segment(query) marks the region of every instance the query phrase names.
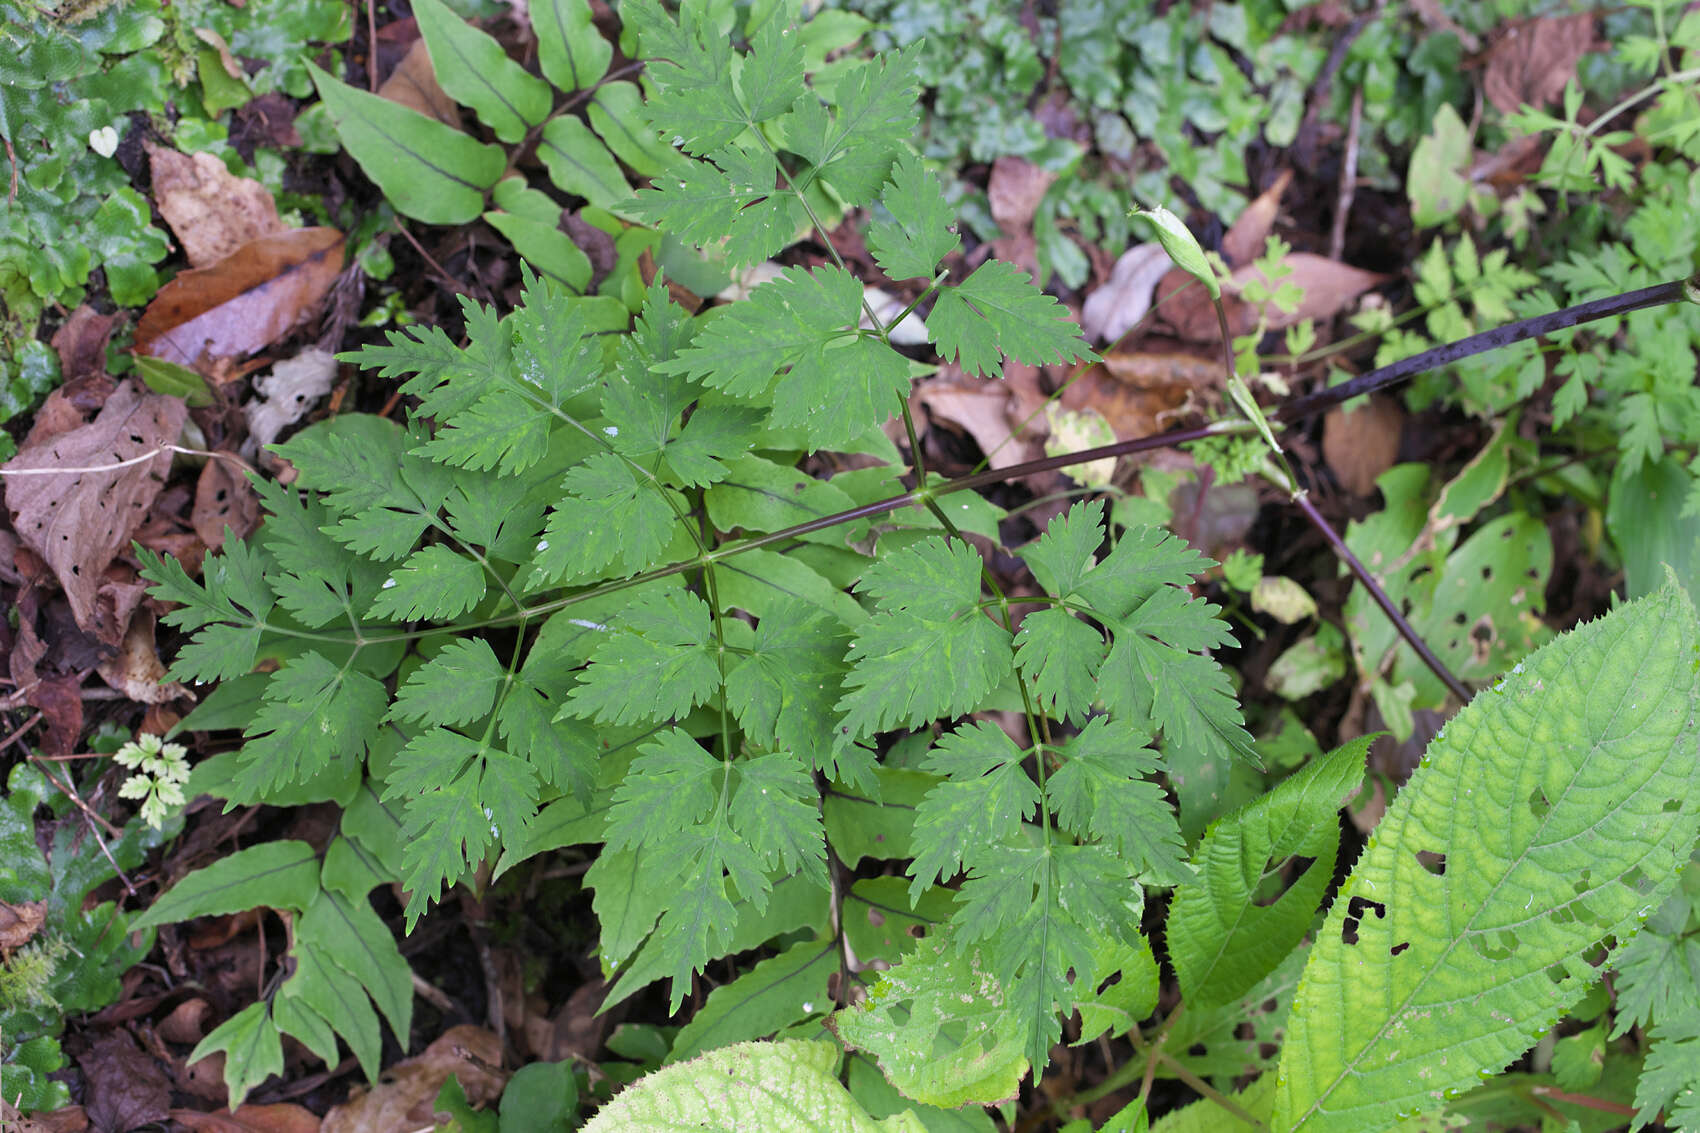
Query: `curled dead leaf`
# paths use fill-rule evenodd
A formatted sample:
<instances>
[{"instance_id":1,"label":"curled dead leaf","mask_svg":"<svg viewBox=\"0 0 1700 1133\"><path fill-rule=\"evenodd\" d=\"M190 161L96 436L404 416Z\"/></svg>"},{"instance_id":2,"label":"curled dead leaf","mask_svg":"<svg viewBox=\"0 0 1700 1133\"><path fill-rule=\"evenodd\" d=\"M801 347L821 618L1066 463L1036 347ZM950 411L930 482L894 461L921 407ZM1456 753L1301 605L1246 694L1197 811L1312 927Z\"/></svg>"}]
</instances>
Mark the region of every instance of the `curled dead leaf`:
<instances>
[{"instance_id":1,"label":"curled dead leaf","mask_svg":"<svg viewBox=\"0 0 1700 1133\"><path fill-rule=\"evenodd\" d=\"M106 566L125 548L163 485L173 457L164 447L176 442L187 416L183 401L139 392L131 381L120 384L92 422L40 442L32 434L16 457L4 466L6 502L19 538L47 563L65 591L78 626L93 633L96 601Z\"/></svg>"},{"instance_id":2,"label":"curled dead leaf","mask_svg":"<svg viewBox=\"0 0 1700 1133\"><path fill-rule=\"evenodd\" d=\"M38 933L45 923L46 905L44 901L25 902L16 904L0 901L0 950L10 951L23 947Z\"/></svg>"},{"instance_id":3,"label":"curled dead leaf","mask_svg":"<svg viewBox=\"0 0 1700 1133\"><path fill-rule=\"evenodd\" d=\"M186 691L181 684L166 680L167 670L158 653L153 615L144 609L133 614L117 655L97 666L97 671L108 686L138 703L153 705L161 704L185 695Z\"/></svg>"},{"instance_id":4,"label":"curled dead leaf","mask_svg":"<svg viewBox=\"0 0 1700 1133\"><path fill-rule=\"evenodd\" d=\"M396 1130L433 1127L432 1110L437 1093L451 1073L457 1077L470 1104L487 1104L500 1096L507 1077L499 1071L501 1043L492 1032L469 1024L453 1026L419 1055L388 1068L380 1084L334 1108L323 1118L322 1133L392 1133Z\"/></svg>"},{"instance_id":5,"label":"curled dead leaf","mask_svg":"<svg viewBox=\"0 0 1700 1133\"><path fill-rule=\"evenodd\" d=\"M254 240L211 266L182 273L160 290L137 325L136 351L192 367L200 358L248 355L276 341L306 317L329 290L342 266L345 247L343 235L334 228L320 227L292 230Z\"/></svg>"},{"instance_id":6,"label":"curled dead leaf","mask_svg":"<svg viewBox=\"0 0 1700 1133\"><path fill-rule=\"evenodd\" d=\"M194 268L202 268L218 262L253 240L285 231L270 191L255 180L234 176L216 155L202 151L188 156L170 148L147 143L154 200Z\"/></svg>"}]
</instances>

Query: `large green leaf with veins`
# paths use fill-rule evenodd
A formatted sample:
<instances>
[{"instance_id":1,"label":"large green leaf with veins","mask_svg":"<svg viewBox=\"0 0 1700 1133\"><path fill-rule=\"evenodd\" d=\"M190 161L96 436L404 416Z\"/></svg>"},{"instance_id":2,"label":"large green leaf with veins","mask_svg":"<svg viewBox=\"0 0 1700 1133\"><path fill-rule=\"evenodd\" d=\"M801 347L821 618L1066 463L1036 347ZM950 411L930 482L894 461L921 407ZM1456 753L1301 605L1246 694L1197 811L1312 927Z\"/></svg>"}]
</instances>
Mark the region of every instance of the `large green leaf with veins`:
<instances>
[{"instance_id":1,"label":"large green leaf with veins","mask_svg":"<svg viewBox=\"0 0 1700 1133\"><path fill-rule=\"evenodd\" d=\"M1278 1130L1372 1130L1442 1106L1448 1098L1505 1067L1578 1001L1600 970L1588 962L1599 944L1630 937L1675 883L1700 826L1695 611L1674 579L1662 590L1542 647L1449 723L1386 815L1354 873L1342 888L1312 952L1292 1012L1271 1125Z\"/></svg>"}]
</instances>

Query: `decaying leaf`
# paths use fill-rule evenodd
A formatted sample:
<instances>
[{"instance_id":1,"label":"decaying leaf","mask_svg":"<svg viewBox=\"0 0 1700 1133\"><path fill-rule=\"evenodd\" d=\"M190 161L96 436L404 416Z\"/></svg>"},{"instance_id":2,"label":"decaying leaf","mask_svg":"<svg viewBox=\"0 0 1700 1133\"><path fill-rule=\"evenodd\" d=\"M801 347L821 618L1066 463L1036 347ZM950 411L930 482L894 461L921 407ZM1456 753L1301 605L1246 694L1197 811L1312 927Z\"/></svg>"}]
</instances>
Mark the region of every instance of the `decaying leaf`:
<instances>
[{"instance_id":1,"label":"decaying leaf","mask_svg":"<svg viewBox=\"0 0 1700 1133\"><path fill-rule=\"evenodd\" d=\"M1348 413L1337 407L1328 413L1324 421L1323 454L1341 486L1354 495L1367 496L1376 491L1376 481L1396 460L1405 414L1395 399L1376 397Z\"/></svg>"},{"instance_id":2,"label":"decaying leaf","mask_svg":"<svg viewBox=\"0 0 1700 1133\"><path fill-rule=\"evenodd\" d=\"M222 1110L207 1112L185 1109L172 1109L171 1118L192 1133L317 1133L321 1128L321 1119L304 1107L288 1103L265 1105L243 1105L233 1112Z\"/></svg>"},{"instance_id":3,"label":"decaying leaf","mask_svg":"<svg viewBox=\"0 0 1700 1133\"><path fill-rule=\"evenodd\" d=\"M259 526L259 504L252 486L226 453L206 462L198 479L191 521L197 535L209 548L216 549L223 547L226 528L231 529L238 538L244 537Z\"/></svg>"},{"instance_id":4,"label":"decaying leaf","mask_svg":"<svg viewBox=\"0 0 1700 1133\"><path fill-rule=\"evenodd\" d=\"M301 419L318 399L330 391L338 368L334 356L323 350L309 349L293 358L275 363L270 374L255 381L256 397L244 406L251 439L259 449L271 444L285 427Z\"/></svg>"},{"instance_id":5,"label":"decaying leaf","mask_svg":"<svg viewBox=\"0 0 1700 1133\"><path fill-rule=\"evenodd\" d=\"M914 393L915 404L928 410L933 417L960 428L976 441L992 469L1006 468L1041 455L1041 438L1030 431L1012 436L1012 427L1020 424L1010 418L1010 394L1000 383L980 382L942 375L919 384Z\"/></svg>"},{"instance_id":6,"label":"decaying leaf","mask_svg":"<svg viewBox=\"0 0 1700 1133\"><path fill-rule=\"evenodd\" d=\"M319 227L293 230L252 241L216 264L182 273L160 290L138 324L135 338L137 351L191 367L204 356L220 357L248 355L276 341L302 320L329 290L342 266L345 246L342 234L334 228Z\"/></svg>"},{"instance_id":7,"label":"decaying leaf","mask_svg":"<svg viewBox=\"0 0 1700 1133\"><path fill-rule=\"evenodd\" d=\"M1248 205L1224 235L1222 241L1222 254L1231 267L1240 267L1250 263L1263 252L1270 231L1278 213L1281 199L1292 179L1292 170L1282 170L1274 183Z\"/></svg>"},{"instance_id":8,"label":"decaying leaf","mask_svg":"<svg viewBox=\"0 0 1700 1133\"><path fill-rule=\"evenodd\" d=\"M1117 439L1129 439L1163 431L1174 412L1182 408L1195 388L1221 382L1221 364L1211 367L1202 360L1179 355L1112 354L1080 375L1062 393L1061 404L1071 410L1093 409L1107 421Z\"/></svg>"},{"instance_id":9,"label":"decaying leaf","mask_svg":"<svg viewBox=\"0 0 1700 1133\"><path fill-rule=\"evenodd\" d=\"M16 904L0 901L0 950L9 951L23 947L39 932L45 922L46 904L43 900Z\"/></svg>"},{"instance_id":10,"label":"decaying leaf","mask_svg":"<svg viewBox=\"0 0 1700 1133\"><path fill-rule=\"evenodd\" d=\"M120 317L117 312L102 316L86 303L77 308L52 336L51 344L60 361L62 376L67 382L95 374L104 374L106 369L106 348L114 325Z\"/></svg>"},{"instance_id":11,"label":"decaying leaf","mask_svg":"<svg viewBox=\"0 0 1700 1133\"><path fill-rule=\"evenodd\" d=\"M85 1104L90 1122L98 1129L127 1130L165 1121L169 1115L171 1088L163 1070L155 1060L141 1050L136 1041L127 1031L114 1029L95 1038L91 1049L77 1058L85 1080Z\"/></svg>"},{"instance_id":12,"label":"decaying leaf","mask_svg":"<svg viewBox=\"0 0 1700 1133\"><path fill-rule=\"evenodd\" d=\"M1118 258L1106 283L1086 298L1082 313L1082 328L1093 341L1116 342L1144 318L1152 305L1153 293L1158 283L1170 270L1170 260L1160 244L1152 242L1134 246Z\"/></svg>"},{"instance_id":13,"label":"decaying leaf","mask_svg":"<svg viewBox=\"0 0 1700 1133\"><path fill-rule=\"evenodd\" d=\"M1353 267L1314 253L1295 252L1287 255L1281 263L1291 271L1276 283L1293 283L1305 292L1295 311L1287 312L1270 303L1266 311L1267 327L1279 329L1310 319L1326 319L1344 311L1364 292L1388 280L1390 276ZM1242 290L1246 284L1263 276L1253 265L1235 270L1228 284L1229 289Z\"/></svg>"},{"instance_id":14,"label":"decaying leaf","mask_svg":"<svg viewBox=\"0 0 1700 1133\"><path fill-rule=\"evenodd\" d=\"M217 263L249 242L284 231L271 193L257 181L234 176L216 155L204 151L187 156L171 148L147 144L149 154L154 200L179 242L193 268L201 268Z\"/></svg>"},{"instance_id":15,"label":"decaying leaf","mask_svg":"<svg viewBox=\"0 0 1700 1133\"><path fill-rule=\"evenodd\" d=\"M91 423L45 439L32 434L16 457L5 465L7 505L18 537L47 563L65 591L78 625L93 633L96 596L106 567L127 544L165 481L173 456L163 448L176 442L187 416L183 401L141 392L128 380L120 384Z\"/></svg>"},{"instance_id":16,"label":"decaying leaf","mask_svg":"<svg viewBox=\"0 0 1700 1133\"><path fill-rule=\"evenodd\" d=\"M185 695L186 691L181 684L166 680L167 670L159 655L155 637L155 623L152 613L144 609L133 614L118 653L97 667L97 671L108 686L135 702L145 704L161 704Z\"/></svg>"},{"instance_id":17,"label":"decaying leaf","mask_svg":"<svg viewBox=\"0 0 1700 1133\"><path fill-rule=\"evenodd\" d=\"M395 1130L429 1128L435 1124L431 1115L436 1095L451 1072L457 1077L470 1104L488 1104L500 1095L507 1079L498 1070L502 1058L501 1043L491 1031L466 1024L454 1026L429 1045L423 1053L387 1069L382 1083L332 1109L321 1124L322 1133L391 1133Z\"/></svg>"},{"instance_id":18,"label":"decaying leaf","mask_svg":"<svg viewBox=\"0 0 1700 1133\"><path fill-rule=\"evenodd\" d=\"M1491 49L1483 86L1484 96L1503 113L1514 113L1525 103L1542 109L1557 102L1583 55L1597 48L1592 11L1559 17L1540 17L1509 26Z\"/></svg>"}]
</instances>

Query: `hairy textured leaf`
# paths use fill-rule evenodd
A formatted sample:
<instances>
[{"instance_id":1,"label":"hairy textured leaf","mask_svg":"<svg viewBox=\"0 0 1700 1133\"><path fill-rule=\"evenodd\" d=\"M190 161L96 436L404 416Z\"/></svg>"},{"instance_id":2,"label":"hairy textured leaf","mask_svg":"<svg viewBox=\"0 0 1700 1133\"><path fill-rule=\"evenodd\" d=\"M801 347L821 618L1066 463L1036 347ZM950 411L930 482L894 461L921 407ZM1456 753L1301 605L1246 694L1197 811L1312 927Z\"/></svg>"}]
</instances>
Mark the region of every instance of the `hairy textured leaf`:
<instances>
[{"instance_id":1,"label":"hairy textured leaf","mask_svg":"<svg viewBox=\"0 0 1700 1133\"><path fill-rule=\"evenodd\" d=\"M662 1133L684 1127L709 1133L729 1133L748 1128L753 1116L759 1115L762 1127L772 1133L924 1133L925 1127L908 1111L884 1120L873 1119L835 1077L840 1050L830 1042L788 1040L777 1043L741 1043L658 1071L622 1092L583 1126L584 1133Z\"/></svg>"},{"instance_id":2,"label":"hairy textured leaf","mask_svg":"<svg viewBox=\"0 0 1700 1133\"><path fill-rule=\"evenodd\" d=\"M1450 1091L1474 1084L1478 1069L1492 1074L1524 1051L1547 1022L1575 1003L1598 973L1583 956L1603 940L1627 938L1673 883L1700 826L1700 763L1695 754L1695 614L1681 588L1672 581L1664 590L1555 640L1451 720L1378 827L1374 843L1343 887L1314 948L1290 1022L1273 1123L1279 1129L1356 1129L1439 1107Z\"/></svg>"}]
</instances>

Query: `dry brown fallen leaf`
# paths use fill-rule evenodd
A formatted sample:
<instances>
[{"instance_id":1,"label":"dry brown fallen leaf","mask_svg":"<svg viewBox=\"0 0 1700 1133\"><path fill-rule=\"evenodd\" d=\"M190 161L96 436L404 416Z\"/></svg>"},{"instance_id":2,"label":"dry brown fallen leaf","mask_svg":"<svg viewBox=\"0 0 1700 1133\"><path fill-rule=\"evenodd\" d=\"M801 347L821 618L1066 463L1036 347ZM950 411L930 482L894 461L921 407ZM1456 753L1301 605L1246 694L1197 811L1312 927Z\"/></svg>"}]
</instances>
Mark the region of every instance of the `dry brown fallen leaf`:
<instances>
[{"instance_id":1,"label":"dry brown fallen leaf","mask_svg":"<svg viewBox=\"0 0 1700 1133\"><path fill-rule=\"evenodd\" d=\"M424 38L414 41L407 53L376 92L379 96L415 110L457 129L461 126L459 107L443 89L435 78L433 65Z\"/></svg>"},{"instance_id":2,"label":"dry brown fallen leaf","mask_svg":"<svg viewBox=\"0 0 1700 1133\"><path fill-rule=\"evenodd\" d=\"M1224 258L1231 267L1237 268L1249 264L1263 252L1269 233L1278 214L1281 200L1293 176L1291 169L1284 169L1272 184L1246 207L1223 236L1221 249Z\"/></svg>"},{"instance_id":3,"label":"dry brown fallen leaf","mask_svg":"<svg viewBox=\"0 0 1700 1133\"><path fill-rule=\"evenodd\" d=\"M1165 355L1164 360L1175 365L1145 364L1156 355L1113 354L1088 369L1062 393L1061 404L1069 410L1093 409L1103 416L1118 440L1128 440L1160 432L1166 427L1171 415L1185 404L1192 389L1202 382L1220 382L1221 367L1196 366L1197 359Z\"/></svg>"},{"instance_id":4,"label":"dry brown fallen leaf","mask_svg":"<svg viewBox=\"0 0 1700 1133\"><path fill-rule=\"evenodd\" d=\"M17 904L0 901L0 950L9 951L20 948L27 944L42 927L45 921L46 906L44 901L25 902Z\"/></svg>"},{"instance_id":5,"label":"dry brown fallen leaf","mask_svg":"<svg viewBox=\"0 0 1700 1133\"><path fill-rule=\"evenodd\" d=\"M1507 27L1502 37L1490 48L1488 65L1483 81L1483 95L1502 113L1513 113L1526 103L1542 109L1555 103L1574 74L1581 57L1599 46L1595 38L1594 13L1587 12L1561 17L1540 17Z\"/></svg>"},{"instance_id":6,"label":"dry brown fallen leaf","mask_svg":"<svg viewBox=\"0 0 1700 1133\"><path fill-rule=\"evenodd\" d=\"M212 266L183 272L159 291L138 324L135 337L137 351L190 367L205 356L220 357L248 355L280 339L326 295L342 266L345 245L342 234L334 228L321 227L292 230L252 241Z\"/></svg>"},{"instance_id":7,"label":"dry brown fallen leaf","mask_svg":"<svg viewBox=\"0 0 1700 1133\"><path fill-rule=\"evenodd\" d=\"M1006 156L995 160L988 183L988 198L992 215L1003 235L990 243L990 255L1015 264L1034 276L1037 272L1037 251L1032 226L1034 215L1046 191L1056 179L1056 175L1020 157Z\"/></svg>"},{"instance_id":8,"label":"dry brown fallen leaf","mask_svg":"<svg viewBox=\"0 0 1700 1133\"><path fill-rule=\"evenodd\" d=\"M1134 246L1118 258L1106 283L1087 296L1082 312L1082 328L1093 341L1114 343L1141 322L1150 309L1155 288L1172 267L1167 255L1160 244L1153 242Z\"/></svg>"},{"instance_id":9,"label":"dry brown fallen leaf","mask_svg":"<svg viewBox=\"0 0 1700 1133\"><path fill-rule=\"evenodd\" d=\"M1018 436L1012 435L1012 428L1020 425L1019 419L1011 420L1011 396L1002 383L980 381L943 374L918 384L912 399L915 406L925 408L933 418L953 425L967 432L977 443L992 469L1000 469L1042 456L1042 429L1027 428Z\"/></svg>"},{"instance_id":10,"label":"dry brown fallen leaf","mask_svg":"<svg viewBox=\"0 0 1700 1133\"><path fill-rule=\"evenodd\" d=\"M139 1047L134 1037L125 1029L106 1031L94 1039L91 1048L76 1059L84 1077L84 1103L89 1121L97 1130L128 1130L168 1120L170 1108L171 1086L161 1065Z\"/></svg>"},{"instance_id":11,"label":"dry brown fallen leaf","mask_svg":"<svg viewBox=\"0 0 1700 1133\"><path fill-rule=\"evenodd\" d=\"M225 1110L207 1112L185 1109L171 1110L171 1118L192 1133L317 1133L321 1128L321 1119L302 1106L285 1103L268 1105L245 1105L232 1112Z\"/></svg>"},{"instance_id":12,"label":"dry brown fallen leaf","mask_svg":"<svg viewBox=\"0 0 1700 1133\"><path fill-rule=\"evenodd\" d=\"M198 537L212 550L223 546L225 529L230 527L238 538L245 537L259 526L260 512L257 496L241 469L233 463L228 454L222 454L207 461L198 480L191 518L191 523Z\"/></svg>"},{"instance_id":13,"label":"dry brown fallen leaf","mask_svg":"<svg viewBox=\"0 0 1700 1133\"><path fill-rule=\"evenodd\" d=\"M437 1093L451 1073L456 1075L469 1102L476 1106L490 1103L499 1097L508 1077L497 1069L501 1060L501 1043L492 1032L469 1024L454 1026L429 1045L423 1053L387 1069L380 1084L334 1108L324 1117L321 1133L384 1133L433 1127L432 1111Z\"/></svg>"},{"instance_id":14,"label":"dry brown fallen leaf","mask_svg":"<svg viewBox=\"0 0 1700 1133\"><path fill-rule=\"evenodd\" d=\"M218 262L252 240L285 231L271 194L260 182L232 175L220 158L207 152L185 155L170 148L147 143L155 203L176 236L192 267L201 268Z\"/></svg>"},{"instance_id":15,"label":"dry brown fallen leaf","mask_svg":"<svg viewBox=\"0 0 1700 1133\"><path fill-rule=\"evenodd\" d=\"M6 502L18 537L48 564L65 592L79 627L94 633L95 602L106 566L124 549L162 487L173 457L164 447L176 442L186 419L185 405L180 399L141 393L131 381L121 382L92 422L44 440L32 434L18 454L4 466Z\"/></svg>"},{"instance_id":16,"label":"dry brown fallen leaf","mask_svg":"<svg viewBox=\"0 0 1700 1133\"><path fill-rule=\"evenodd\" d=\"M1348 413L1335 406L1326 416L1324 424L1323 455L1341 485L1354 495L1366 496L1376 491L1376 479L1391 467L1396 459L1405 416L1397 401L1389 398L1376 397Z\"/></svg>"},{"instance_id":17,"label":"dry brown fallen leaf","mask_svg":"<svg viewBox=\"0 0 1700 1133\"><path fill-rule=\"evenodd\" d=\"M1353 267L1314 253L1293 252L1281 261L1291 271L1278 282L1293 284L1303 289L1304 295L1294 311L1287 312L1270 303L1265 311L1268 329L1281 329L1308 319L1324 320L1344 311L1364 292L1388 280L1390 276ZM1263 278L1262 273L1252 265L1235 270L1223 290L1241 292L1248 283Z\"/></svg>"}]
</instances>

